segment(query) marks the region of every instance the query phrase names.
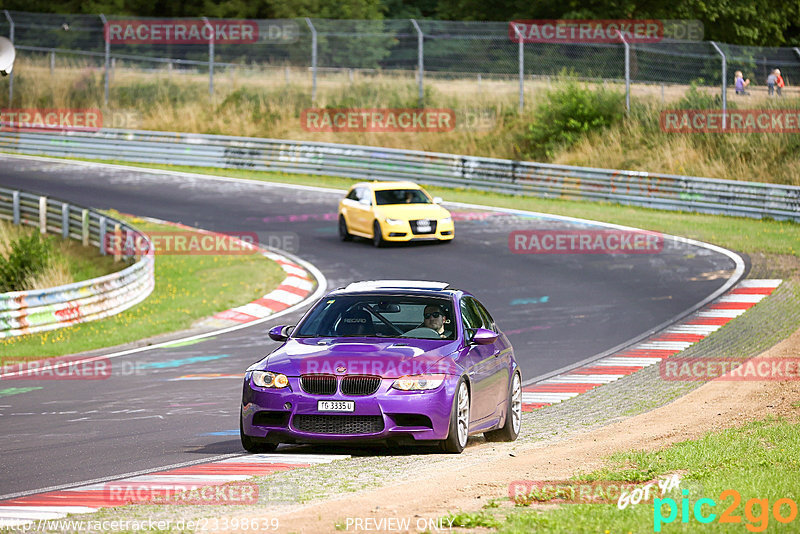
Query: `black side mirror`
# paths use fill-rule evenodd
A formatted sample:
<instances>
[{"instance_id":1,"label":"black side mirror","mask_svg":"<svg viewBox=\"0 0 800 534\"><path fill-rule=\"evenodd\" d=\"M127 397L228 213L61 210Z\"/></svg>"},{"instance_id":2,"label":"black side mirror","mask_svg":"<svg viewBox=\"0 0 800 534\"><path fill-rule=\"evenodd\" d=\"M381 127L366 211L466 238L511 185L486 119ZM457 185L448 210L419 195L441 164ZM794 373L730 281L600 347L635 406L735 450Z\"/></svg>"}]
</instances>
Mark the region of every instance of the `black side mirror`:
<instances>
[{"instance_id":1,"label":"black side mirror","mask_svg":"<svg viewBox=\"0 0 800 534\"><path fill-rule=\"evenodd\" d=\"M269 330L268 335L272 340L282 342L287 340L290 336L291 332L294 328L294 325L280 325L276 326Z\"/></svg>"}]
</instances>

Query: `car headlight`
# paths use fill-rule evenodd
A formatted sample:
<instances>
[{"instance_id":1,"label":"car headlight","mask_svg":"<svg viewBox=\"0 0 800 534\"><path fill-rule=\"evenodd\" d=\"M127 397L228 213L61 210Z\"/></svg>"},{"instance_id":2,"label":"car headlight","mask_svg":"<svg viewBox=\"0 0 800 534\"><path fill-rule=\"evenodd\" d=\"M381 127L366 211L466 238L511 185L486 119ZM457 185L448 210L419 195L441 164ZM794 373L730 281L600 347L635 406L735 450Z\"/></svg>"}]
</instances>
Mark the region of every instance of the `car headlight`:
<instances>
[{"instance_id":1,"label":"car headlight","mask_svg":"<svg viewBox=\"0 0 800 534\"><path fill-rule=\"evenodd\" d=\"M403 223L405 221L401 219L396 219L386 218L385 221L387 224L392 225L398 225Z\"/></svg>"},{"instance_id":2,"label":"car headlight","mask_svg":"<svg viewBox=\"0 0 800 534\"><path fill-rule=\"evenodd\" d=\"M443 224L448 224L452 223L452 217L447 217L439 220Z\"/></svg>"},{"instance_id":3,"label":"car headlight","mask_svg":"<svg viewBox=\"0 0 800 534\"><path fill-rule=\"evenodd\" d=\"M267 388L284 388L288 386L288 378L282 374L263 371L252 371L252 380L255 385Z\"/></svg>"},{"instance_id":4,"label":"car headlight","mask_svg":"<svg viewBox=\"0 0 800 534\"><path fill-rule=\"evenodd\" d=\"M445 378L445 374L433 374L429 375L408 375L398 378L391 387L404 391L411 391L430 390L438 388L443 382Z\"/></svg>"}]
</instances>

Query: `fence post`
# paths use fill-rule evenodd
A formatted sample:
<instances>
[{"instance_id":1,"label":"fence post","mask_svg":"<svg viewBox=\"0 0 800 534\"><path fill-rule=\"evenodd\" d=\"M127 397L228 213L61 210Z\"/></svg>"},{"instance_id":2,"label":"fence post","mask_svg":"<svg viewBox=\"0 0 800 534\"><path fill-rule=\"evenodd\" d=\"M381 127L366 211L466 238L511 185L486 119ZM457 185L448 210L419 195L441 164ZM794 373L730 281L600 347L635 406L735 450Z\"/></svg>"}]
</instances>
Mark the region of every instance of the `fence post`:
<instances>
[{"instance_id":1,"label":"fence post","mask_svg":"<svg viewBox=\"0 0 800 534\"><path fill-rule=\"evenodd\" d=\"M4 10L5 16L9 23L9 39L13 46L15 38L14 36L15 32L15 25L13 20L8 10ZM11 107L13 106L13 89L14 71L9 73L9 97L8 106Z\"/></svg>"},{"instance_id":2,"label":"fence post","mask_svg":"<svg viewBox=\"0 0 800 534\"><path fill-rule=\"evenodd\" d=\"M519 113L521 114L524 109L524 39L522 34L519 29L518 25L516 23L512 23L516 35L519 40L518 53L519 77Z\"/></svg>"},{"instance_id":3,"label":"fence post","mask_svg":"<svg viewBox=\"0 0 800 534\"><path fill-rule=\"evenodd\" d=\"M710 41L710 43L720 55L722 58L722 81L721 85L722 95L722 128L724 131L726 127L727 109L726 87L727 71L726 73L727 63L726 56L714 41Z\"/></svg>"},{"instance_id":4,"label":"fence post","mask_svg":"<svg viewBox=\"0 0 800 534\"><path fill-rule=\"evenodd\" d=\"M12 205L13 225L19 225L21 217L20 214L20 191L13 191L12 196Z\"/></svg>"},{"instance_id":5,"label":"fence post","mask_svg":"<svg viewBox=\"0 0 800 534\"><path fill-rule=\"evenodd\" d=\"M89 209L83 209L81 213L81 231L82 245L86 247L89 246L90 228L89 213Z\"/></svg>"},{"instance_id":6,"label":"fence post","mask_svg":"<svg viewBox=\"0 0 800 534\"><path fill-rule=\"evenodd\" d=\"M52 49L50 55L50 74L52 75L54 74L55 64L55 49Z\"/></svg>"},{"instance_id":7,"label":"fence post","mask_svg":"<svg viewBox=\"0 0 800 534\"><path fill-rule=\"evenodd\" d=\"M104 245L106 237L107 230L106 225L107 220L105 216L101 216L99 219L99 244L100 254L104 256L107 255L107 251Z\"/></svg>"},{"instance_id":8,"label":"fence post","mask_svg":"<svg viewBox=\"0 0 800 534\"><path fill-rule=\"evenodd\" d=\"M209 96L213 97L214 91L213 83L214 69L214 29L210 24L207 17L202 17L206 27L210 29L209 46L208 58L209 70Z\"/></svg>"},{"instance_id":9,"label":"fence post","mask_svg":"<svg viewBox=\"0 0 800 534\"><path fill-rule=\"evenodd\" d=\"M424 66L424 36L422 31L415 19L410 19L417 33L418 49L418 66L419 106L420 108L424 107L424 88L423 84Z\"/></svg>"},{"instance_id":10,"label":"fence post","mask_svg":"<svg viewBox=\"0 0 800 534\"><path fill-rule=\"evenodd\" d=\"M121 225L117 222L114 227L114 261L119 262L122 258L122 252L121 229ZM101 244L101 248L106 248L102 242Z\"/></svg>"},{"instance_id":11,"label":"fence post","mask_svg":"<svg viewBox=\"0 0 800 534\"><path fill-rule=\"evenodd\" d=\"M47 197L43 196L39 196L39 225L41 234L46 234L47 230Z\"/></svg>"},{"instance_id":12,"label":"fence post","mask_svg":"<svg viewBox=\"0 0 800 534\"><path fill-rule=\"evenodd\" d=\"M317 79L317 48L318 44L317 39L317 32L309 17L306 17L305 20L311 31L312 35L312 92L311 101L313 105L316 99Z\"/></svg>"},{"instance_id":13,"label":"fence post","mask_svg":"<svg viewBox=\"0 0 800 534\"><path fill-rule=\"evenodd\" d=\"M70 206L67 202L62 202L62 216L61 225L62 235L62 239L69 239L69 234L70 227L69 210Z\"/></svg>"},{"instance_id":14,"label":"fence post","mask_svg":"<svg viewBox=\"0 0 800 534\"><path fill-rule=\"evenodd\" d=\"M104 102L105 106L108 106L109 96L109 67L110 45L110 36L108 24L106 17L101 13L99 16L103 25L105 46L104 51Z\"/></svg>"},{"instance_id":15,"label":"fence post","mask_svg":"<svg viewBox=\"0 0 800 534\"><path fill-rule=\"evenodd\" d=\"M624 66L625 88L625 93L626 113L630 114L630 45L625 38L622 31L618 31L618 35L624 46Z\"/></svg>"}]
</instances>

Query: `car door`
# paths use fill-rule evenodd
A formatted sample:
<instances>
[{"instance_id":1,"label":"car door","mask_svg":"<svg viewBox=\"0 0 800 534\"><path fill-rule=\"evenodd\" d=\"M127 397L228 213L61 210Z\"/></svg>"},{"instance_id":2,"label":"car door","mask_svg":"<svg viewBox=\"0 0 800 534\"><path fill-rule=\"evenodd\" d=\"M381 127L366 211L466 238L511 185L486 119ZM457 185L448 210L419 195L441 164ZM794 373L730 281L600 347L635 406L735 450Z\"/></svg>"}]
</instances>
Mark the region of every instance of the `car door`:
<instances>
[{"instance_id":1,"label":"car door","mask_svg":"<svg viewBox=\"0 0 800 534\"><path fill-rule=\"evenodd\" d=\"M495 398L495 406L494 411L499 413L507 399L510 385L512 366L512 350L510 345L502 334L495 342L487 347L493 347L493 357L491 361L487 363L487 372L490 376L488 379L491 385L489 386ZM474 304L481 317L484 328L500 333L492 317L486 309L478 300L473 298L471 300Z\"/></svg>"},{"instance_id":2,"label":"car door","mask_svg":"<svg viewBox=\"0 0 800 534\"><path fill-rule=\"evenodd\" d=\"M472 427L481 427L480 421L485 419L492 415L496 409L495 396L491 388L491 377L494 364L494 345L483 345L468 343L475 329L483 327L483 321L477 308L471 299L464 297L460 303L460 310L464 332L464 338L467 342L466 367L471 385L471 419L473 423Z\"/></svg>"},{"instance_id":3,"label":"car door","mask_svg":"<svg viewBox=\"0 0 800 534\"><path fill-rule=\"evenodd\" d=\"M350 231L362 234L368 234L371 230L372 219L371 208L371 192L365 187L355 187L342 202L344 214Z\"/></svg>"}]
</instances>

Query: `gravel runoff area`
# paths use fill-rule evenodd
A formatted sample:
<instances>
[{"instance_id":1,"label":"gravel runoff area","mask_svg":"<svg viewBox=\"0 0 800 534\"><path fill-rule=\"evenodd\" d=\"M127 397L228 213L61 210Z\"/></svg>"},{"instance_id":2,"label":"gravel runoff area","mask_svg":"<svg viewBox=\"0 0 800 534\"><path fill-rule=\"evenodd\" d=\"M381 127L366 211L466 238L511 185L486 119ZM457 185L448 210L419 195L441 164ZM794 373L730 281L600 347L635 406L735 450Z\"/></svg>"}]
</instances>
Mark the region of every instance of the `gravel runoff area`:
<instances>
[{"instance_id":1,"label":"gravel runoff area","mask_svg":"<svg viewBox=\"0 0 800 534\"><path fill-rule=\"evenodd\" d=\"M174 524L182 519L254 517L266 518L283 515L280 531L291 532L295 530L283 514L302 510L324 499L335 498L414 480L420 472L431 467L451 469L453 473L463 472L496 459L518 456L547 444L560 442L589 430L598 428L665 405L701 386L704 382L677 382L660 380L658 366L653 366L558 404L523 414L523 429L516 443L487 443L481 438L473 438L462 456L445 455L419 448L388 448L298 447L296 452L351 454L352 458L340 460L327 464L278 473L254 479L259 485L259 504L250 506L159 506L137 505L101 510L95 514L70 516L77 520L169 520ZM800 260L794 256L758 255L751 257L752 268L748 278L781 278L785 281L772 295L710 336L693 345L672 358L753 357L788 337L800 327ZM376 504L374 511L391 510L391 505ZM330 517L331 526L338 519Z\"/></svg>"}]
</instances>

